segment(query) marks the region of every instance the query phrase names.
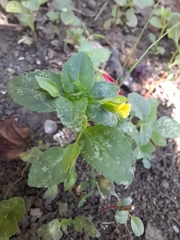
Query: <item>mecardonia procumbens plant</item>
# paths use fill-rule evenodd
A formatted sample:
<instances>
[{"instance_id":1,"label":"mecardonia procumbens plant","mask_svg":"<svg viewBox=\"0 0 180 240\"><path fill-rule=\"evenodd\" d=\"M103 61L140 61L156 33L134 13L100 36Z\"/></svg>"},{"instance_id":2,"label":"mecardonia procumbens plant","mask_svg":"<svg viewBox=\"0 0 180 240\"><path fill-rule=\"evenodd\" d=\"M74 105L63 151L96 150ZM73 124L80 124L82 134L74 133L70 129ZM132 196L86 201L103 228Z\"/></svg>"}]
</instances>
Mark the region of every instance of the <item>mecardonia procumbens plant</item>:
<instances>
[{"instance_id":1,"label":"mecardonia procumbens plant","mask_svg":"<svg viewBox=\"0 0 180 240\"><path fill-rule=\"evenodd\" d=\"M112 83L104 81L103 77L100 78L98 74L94 73L93 65L88 55L83 52L79 52L70 59L65 64L61 75L54 72L45 70L26 73L18 76L11 80L8 86L9 92L14 101L33 111L42 112L47 112L56 111L58 116L63 124L78 134L74 143L69 145L65 148L57 147L53 147L41 153L33 162L30 170L28 182L29 186L50 188L64 181L64 186L65 190L71 189L76 181L77 177L75 169L76 161L79 155L101 174L118 184L129 185L132 181L134 174L134 166L135 160L133 151L129 140L121 130L117 129L116 125L125 119L129 114L131 106L126 97L119 95L119 88ZM88 122L89 120L95 123L92 127Z\"/></svg>"}]
</instances>

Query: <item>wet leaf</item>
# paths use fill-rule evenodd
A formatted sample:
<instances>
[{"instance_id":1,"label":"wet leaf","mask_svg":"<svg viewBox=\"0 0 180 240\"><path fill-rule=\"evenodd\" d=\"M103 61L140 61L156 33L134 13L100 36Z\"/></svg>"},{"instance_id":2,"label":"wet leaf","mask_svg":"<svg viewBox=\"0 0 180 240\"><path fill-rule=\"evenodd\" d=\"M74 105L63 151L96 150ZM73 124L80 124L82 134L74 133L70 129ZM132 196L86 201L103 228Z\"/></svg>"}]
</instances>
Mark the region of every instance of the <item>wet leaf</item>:
<instances>
[{"instance_id":1,"label":"wet leaf","mask_svg":"<svg viewBox=\"0 0 180 240\"><path fill-rule=\"evenodd\" d=\"M80 92L87 93L92 89L94 82L93 66L92 62L90 58L87 54L83 52L80 52L72 56L72 58L68 60L64 66L62 73L62 85L66 93L75 93Z\"/></svg>"},{"instance_id":2,"label":"wet leaf","mask_svg":"<svg viewBox=\"0 0 180 240\"><path fill-rule=\"evenodd\" d=\"M42 227L38 229L38 236L43 238L43 240L55 240L59 239L63 236L63 232L60 230L61 224L58 219L55 219L53 220L47 224L43 225Z\"/></svg>"},{"instance_id":3,"label":"wet leaf","mask_svg":"<svg viewBox=\"0 0 180 240\"><path fill-rule=\"evenodd\" d=\"M180 137L180 124L174 120L169 118L165 116L164 116L160 118L156 121L155 125L155 129L157 133L158 132L165 138L176 138Z\"/></svg>"},{"instance_id":4,"label":"wet leaf","mask_svg":"<svg viewBox=\"0 0 180 240\"><path fill-rule=\"evenodd\" d=\"M40 88L38 83L36 79L37 76L44 77L49 79L58 85L59 90L60 94L62 93L63 95L63 91L61 85L61 76L52 71L46 71L48 70L39 71L38 69L38 71L26 73L13 78L9 83L8 86L8 91L13 100L17 103L21 105L30 110L40 112L49 112L54 111L56 110L55 103L55 99L50 96L46 91L44 91Z\"/></svg>"},{"instance_id":5,"label":"wet leaf","mask_svg":"<svg viewBox=\"0 0 180 240\"><path fill-rule=\"evenodd\" d=\"M64 149L59 147L52 147L43 152L41 156L36 158L33 162L29 172L28 185L32 187L42 187L49 188L59 184L60 182L64 182L68 175L66 175L68 174L63 172L62 165L62 158Z\"/></svg>"},{"instance_id":6,"label":"wet leaf","mask_svg":"<svg viewBox=\"0 0 180 240\"><path fill-rule=\"evenodd\" d=\"M57 114L63 124L68 128L75 131L76 132L80 132L82 128L82 125L86 108L87 108L87 99L85 98L83 98L76 100L73 101L67 98L63 97L59 97L56 101L56 108Z\"/></svg>"},{"instance_id":7,"label":"wet leaf","mask_svg":"<svg viewBox=\"0 0 180 240\"><path fill-rule=\"evenodd\" d=\"M81 152L80 155L94 168L101 174L105 177L109 178L111 181L115 181L118 184L129 185L133 179L134 173L134 169L133 165L135 160L134 158L134 154L128 141L122 132L116 129L116 128L99 125L97 126L89 127L82 135L80 139L79 144L81 148Z\"/></svg>"},{"instance_id":8,"label":"wet leaf","mask_svg":"<svg viewBox=\"0 0 180 240\"><path fill-rule=\"evenodd\" d=\"M96 102L91 102L93 103L89 103L87 109L86 114L88 118L96 123L98 123L102 124L106 126L114 126L118 123L118 119L117 119L116 115L109 111L104 108L100 103Z\"/></svg>"},{"instance_id":9,"label":"wet leaf","mask_svg":"<svg viewBox=\"0 0 180 240\"><path fill-rule=\"evenodd\" d=\"M141 236L144 232L144 226L140 218L139 218L135 216L131 216L131 227L134 233L137 237Z\"/></svg>"},{"instance_id":10,"label":"wet leaf","mask_svg":"<svg viewBox=\"0 0 180 240\"><path fill-rule=\"evenodd\" d=\"M4 120L5 121L0 121L0 159L3 160L11 160L16 158L21 154L19 153L23 152L27 144L27 140L30 138L30 134L28 128L26 127L20 128L18 127L16 121L11 117L9 117Z\"/></svg>"},{"instance_id":11,"label":"wet leaf","mask_svg":"<svg viewBox=\"0 0 180 240\"><path fill-rule=\"evenodd\" d=\"M151 138L153 142L156 146L162 146L160 147L166 146L166 140L159 132L153 131L152 134Z\"/></svg>"},{"instance_id":12,"label":"wet leaf","mask_svg":"<svg viewBox=\"0 0 180 240\"><path fill-rule=\"evenodd\" d=\"M0 202L0 238L3 239L8 239L17 232L18 228L18 223L23 217L25 213L26 209L25 210L24 200L20 197L14 197L8 200L4 200Z\"/></svg>"},{"instance_id":13,"label":"wet leaf","mask_svg":"<svg viewBox=\"0 0 180 240\"><path fill-rule=\"evenodd\" d=\"M116 98L114 97L118 96L119 90L119 88L112 83L103 81L97 81L99 82L95 82L92 89L89 94L89 97L93 99L100 100L104 99L105 98L111 99L112 98Z\"/></svg>"}]
</instances>

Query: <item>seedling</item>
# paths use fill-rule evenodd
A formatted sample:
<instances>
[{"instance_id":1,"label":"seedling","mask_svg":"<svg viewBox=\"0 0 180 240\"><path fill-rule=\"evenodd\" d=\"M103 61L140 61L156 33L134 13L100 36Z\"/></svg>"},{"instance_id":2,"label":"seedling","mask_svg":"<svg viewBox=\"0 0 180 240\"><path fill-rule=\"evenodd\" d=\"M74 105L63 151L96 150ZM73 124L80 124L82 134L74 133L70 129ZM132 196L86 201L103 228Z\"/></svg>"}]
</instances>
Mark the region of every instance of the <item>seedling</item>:
<instances>
[{"instance_id":1,"label":"seedling","mask_svg":"<svg viewBox=\"0 0 180 240\"><path fill-rule=\"evenodd\" d=\"M116 4L113 6L111 14L111 18L105 21L104 25L104 29L109 29L111 25L112 24L119 25L117 24L123 25L124 22L128 27L132 27L133 28L137 26L138 20L134 9L136 6L142 9L146 7L150 6L153 4L153 0L144 1L138 0L114 0Z\"/></svg>"},{"instance_id":2,"label":"seedling","mask_svg":"<svg viewBox=\"0 0 180 240\"><path fill-rule=\"evenodd\" d=\"M11 1L7 3L6 8L6 12L17 13L19 13L20 21L22 22L26 25L30 27L33 33L34 39L36 42L36 33L34 23L33 13L34 11L38 11L40 6L41 5L47 2L49 0L21 0L20 2L18 1Z\"/></svg>"}]
</instances>

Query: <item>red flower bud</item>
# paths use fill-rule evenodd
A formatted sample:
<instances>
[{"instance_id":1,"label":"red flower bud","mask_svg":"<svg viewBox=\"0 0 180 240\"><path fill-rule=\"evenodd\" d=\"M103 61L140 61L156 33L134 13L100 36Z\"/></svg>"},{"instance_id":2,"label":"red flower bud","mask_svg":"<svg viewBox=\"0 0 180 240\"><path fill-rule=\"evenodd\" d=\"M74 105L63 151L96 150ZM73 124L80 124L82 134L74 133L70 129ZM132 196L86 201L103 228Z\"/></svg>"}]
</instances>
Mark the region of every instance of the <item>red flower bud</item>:
<instances>
[{"instance_id":1,"label":"red flower bud","mask_svg":"<svg viewBox=\"0 0 180 240\"><path fill-rule=\"evenodd\" d=\"M117 87L118 85L118 84L114 78L110 76L107 72L100 70L101 73L103 77L106 82L111 82L115 84ZM123 95L123 93L121 89L120 88L119 95Z\"/></svg>"}]
</instances>

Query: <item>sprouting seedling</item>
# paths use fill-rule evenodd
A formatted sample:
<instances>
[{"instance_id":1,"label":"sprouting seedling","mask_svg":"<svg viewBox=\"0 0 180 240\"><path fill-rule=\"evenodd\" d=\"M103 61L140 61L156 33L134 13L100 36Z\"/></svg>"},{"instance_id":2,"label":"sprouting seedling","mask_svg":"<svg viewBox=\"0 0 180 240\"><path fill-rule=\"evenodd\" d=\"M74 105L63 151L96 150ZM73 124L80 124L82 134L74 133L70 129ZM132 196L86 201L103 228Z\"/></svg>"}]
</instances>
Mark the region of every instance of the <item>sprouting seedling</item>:
<instances>
[{"instance_id":1,"label":"sprouting seedling","mask_svg":"<svg viewBox=\"0 0 180 240\"><path fill-rule=\"evenodd\" d=\"M36 41L36 34L34 22L33 13L34 11L38 11L40 6L41 5L47 2L49 0L39 0L35 1L31 0L27 0L25 1L21 0L20 2L18 1L11 1L7 3L6 8L6 12L17 13L19 14L20 20L22 22L26 25L30 27L33 33L34 41Z\"/></svg>"}]
</instances>

